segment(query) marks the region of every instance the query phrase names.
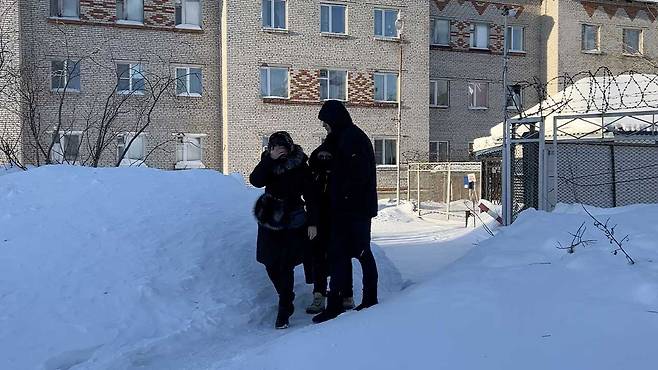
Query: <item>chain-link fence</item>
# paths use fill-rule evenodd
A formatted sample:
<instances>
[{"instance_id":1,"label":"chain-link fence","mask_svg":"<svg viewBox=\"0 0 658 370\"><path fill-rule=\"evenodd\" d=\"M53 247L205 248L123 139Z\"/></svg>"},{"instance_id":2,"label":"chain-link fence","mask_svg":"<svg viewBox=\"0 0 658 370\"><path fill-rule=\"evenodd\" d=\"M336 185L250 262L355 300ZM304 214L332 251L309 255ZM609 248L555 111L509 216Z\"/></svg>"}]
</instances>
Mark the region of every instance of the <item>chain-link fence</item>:
<instances>
[{"instance_id":1,"label":"chain-link fence","mask_svg":"<svg viewBox=\"0 0 658 370\"><path fill-rule=\"evenodd\" d=\"M467 210L475 209L482 190L482 167L480 162L445 162L441 163L409 163L407 177L407 200L413 203L417 212L421 216L442 216L448 219L453 218L464 218Z\"/></svg>"}]
</instances>

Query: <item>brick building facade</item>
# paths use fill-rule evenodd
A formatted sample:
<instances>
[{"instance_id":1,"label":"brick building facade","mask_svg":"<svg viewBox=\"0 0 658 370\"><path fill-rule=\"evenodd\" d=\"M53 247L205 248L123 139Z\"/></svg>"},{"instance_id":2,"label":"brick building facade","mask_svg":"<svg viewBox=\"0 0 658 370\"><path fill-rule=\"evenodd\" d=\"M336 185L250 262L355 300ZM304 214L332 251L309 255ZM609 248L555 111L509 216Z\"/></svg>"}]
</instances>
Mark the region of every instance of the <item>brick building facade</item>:
<instances>
[{"instance_id":1,"label":"brick building facade","mask_svg":"<svg viewBox=\"0 0 658 370\"><path fill-rule=\"evenodd\" d=\"M20 24L20 63L36 71L43 86L41 120L50 128L58 121L58 103L63 96L67 100L61 115L72 138L64 137L59 145L77 141L81 157L85 155L85 138L98 134L84 128L91 117L106 108L106 97L117 89L118 70L130 71L122 81L131 92L142 82L133 78L141 72L177 78L156 105L136 157L147 154L146 165L167 169L203 167L247 174L258 160L265 138L275 130L287 130L309 152L322 141L325 133L316 117L323 99L344 99L356 121L373 140L379 166L380 187L392 187L395 175L398 103L401 99L401 160L462 160L470 158L469 143L501 120L505 98L501 78L504 40L503 9L512 6L518 11L507 19L510 40L509 85L513 87L535 79L545 82L563 74L606 66L614 72L652 70L646 59L654 59L658 8L650 3L634 1L526 0L515 1L437 0L308 1L284 0L205 1L201 0L68 0L34 1L18 0L15 10L16 25ZM100 160L103 165L113 165L133 123L144 119L133 108L115 118L127 135L119 135ZM536 94L520 92L508 104L529 107L537 102ZM128 99L128 107L140 106L149 94L138 93ZM56 85L71 80L75 88L63 94ZM624 46L630 39L640 50L631 54ZM400 17L403 26L401 39L394 23ZM25 144L25 158L34 155L32 146ZM53 76L58 67L64 72L57 82ZM398 76L402 48L402 76ZM52 128L43 130L46 141Z\"/></svg>"}]
</instances>

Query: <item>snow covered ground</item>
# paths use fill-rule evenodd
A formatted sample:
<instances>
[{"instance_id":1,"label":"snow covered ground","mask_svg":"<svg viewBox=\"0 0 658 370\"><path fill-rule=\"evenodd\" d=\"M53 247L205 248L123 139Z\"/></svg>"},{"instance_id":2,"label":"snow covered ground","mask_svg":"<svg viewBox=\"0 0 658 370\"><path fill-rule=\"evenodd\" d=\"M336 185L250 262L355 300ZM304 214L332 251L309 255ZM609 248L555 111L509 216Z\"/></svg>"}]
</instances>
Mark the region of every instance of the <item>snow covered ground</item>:
<instances>
[{"instance_id":1,"label":"snow covered ground","mask_svg":"<svg viewBox=\"0 0 658 370\"><path fill-rule=\"evenodd\" d=\"M297 309L289 331L272 330L277 300L262 267L254 261L256 226L250 211L259 191L245 187L241 179L208 171L167 172L142 168L100 169L54 166L0 176L0 369L22 370L211 369L494 369L654 369L658 359L655 347L658 337L658 249L654 242L658 229L658 205L646 205L591 211L603 219L610 217L619 235L631 234L626 248L638 263L629 266L622 255L611 255L612 248L578 206L562 206L552 214L526 210L510 228L498 228L492 239L481 229L464 228L461 220L442 222L418 219L407 206L395 207L384 203L373 225L373 244L380 271L381 304L365 311L347 313L323 325L309 325L310 317L302 311L309 300L311 288L303 284L301 270L297 275ZM583 220L589 225L584 238L597 240L596 244L569 254L556 248L557 243L567 244ZM360 292L359 269L355 263L355 292Z\"/></svg>"}]
</instances>

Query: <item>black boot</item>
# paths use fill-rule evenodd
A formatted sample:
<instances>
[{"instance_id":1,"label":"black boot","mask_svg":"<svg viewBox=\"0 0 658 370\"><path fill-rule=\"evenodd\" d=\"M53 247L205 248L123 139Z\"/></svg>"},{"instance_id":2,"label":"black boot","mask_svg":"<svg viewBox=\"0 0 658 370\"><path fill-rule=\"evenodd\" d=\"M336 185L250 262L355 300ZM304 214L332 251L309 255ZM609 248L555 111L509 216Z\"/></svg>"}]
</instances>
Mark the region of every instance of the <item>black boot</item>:
<instances>
[{"instance_id":1,"label":"black boot","mask_svg":"<svg viewBox=\"0 0 658 370\"><path fill-rule=\"evenodd\" d=\"M342 298L338 295L329 293L331 294L328 296L327 305L325 311L313 317L312 321L315 323L321 323L335 318L341 314L345 312L342 302Z\"/></svg>"},{"instance_id":2,"label":"black boot","mask_svg":"<svg viewBox=\"0 0 658 370\"><path fill-rule=\"evenodd\" d=\"M362 301L355 309L356 311L360 311L366 308L368 308L378 304L376 289L371 289L369 290L374 290L374 292L370 292L370 291L364 293Z\"/></svg>"},{"instance_id":3,"label":"black boot","mask_svg":"<svg viewBox=\"0 0 658 370\"><path fill-rule=\"evenodd\" d=\"M289 318L293 315L294 311L294 302L293 304L294 297L294 293L291 300L290 298L284 300L280 299L278 308L278 312L275 324L275 329L285 329L289 327Z\"/></svg>"}]
</instances>

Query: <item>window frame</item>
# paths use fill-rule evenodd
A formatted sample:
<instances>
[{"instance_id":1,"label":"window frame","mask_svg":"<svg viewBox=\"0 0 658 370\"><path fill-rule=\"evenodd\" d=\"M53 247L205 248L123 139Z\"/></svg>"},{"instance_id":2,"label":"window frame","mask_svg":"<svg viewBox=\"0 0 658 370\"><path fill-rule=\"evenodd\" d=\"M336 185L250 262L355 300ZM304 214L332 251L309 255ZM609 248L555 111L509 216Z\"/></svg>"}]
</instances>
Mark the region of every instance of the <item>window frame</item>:
<instances>
[{"instance_id":1,"label":"window frame","mask_svg":"<svg viewBox=\"0 0 658 370\"><path fill-rule=\"evenodd\" d=\"M187 70L185 82L186 86L186 92L182 93L178 93L178 81L176 81L174 85L175 91L175 95L178 97L188 97L199 98L203 97L203 69L201 66L187 65L180 65L174 67L174 79L178 80L178 73L177 75L178 69L185 69ZM190 71L192 69L199 69L201 75L200 79L201 93L190 93L190 76L192 75Z\"/></svg>"},{"instance_id":2,"label":"window frame","mask_svg":"<svg viewBox=\"0 0 658 370\"><path fill-rule=\"evenodd\" d=\"M51 0L50 5L50 16L51 18L74 19L80 19L80 0L71 0L77 2L77 15L75 16L66 16L62 15L65 0ZM56 7L57 14L53 14L53 10L54 12L55 10L53 2L56 1L57 3Z\"/></svg>"},{"instance_id":3,"label":"window frame","mask_svg":"<svg viewBox=\"0 0 658 370\"><path fill-rule=\"evenodd\" d=\"M133 81L135 73L141 75L143 81L145 80L144 75L144 65L139 62L116 62L117 76L117 83L116 88L117 94L126 95L144 95L145 86L144 82L143 83L142 90L134 90ZM129 84L129 90L119 90L119 81L121 78L118 74L118 70L120 65L128 65L129 77L128 76ZM138 71L134 68L139 65L141 69Z\"/></svg>"},{"instance_id":4,"label":"window frame","mask_svg":"<svg viewBox=\"0 0 658 370\"><path fill-rule=\"evenodd\" d=\"M640 56L644 55L644 29L640 28L624 27L622 29L622 54L626 56ZM634 31L638 32L638 50L635 52L630 52L626 50L627 46L626 41L626 31Z\"/></svg>"},{"instance_id":5,"label":"window frame","mask_svg":"<svg viewBox=\"0 0 658 370\"><path fill-rule=\"evenodd\" d=\"M446 18L432 18L431 20L432 24L430 30L431 30L430 39L430 45L434 46L449 47L451 46L452 26L452 19ZM442 21L448 22L448 36L447 34L448 41L446 44L436 43L434 39L434 33L435 35L434 27L436 26L437 22L439 22Z\"/></svg>"},{"instance_id":6,"label":"window frame","mask_svg":"<svg viewBox=\"0 0 658 370\"><path fill-rule=\"evenodd\" d=\"M127 165L129 166L138 165L138 166L145 162L146 158L148 155L146 150L147 146L147 133L143 132L138 134L137 132L125 132L117 135L117 159L121 157L126 146L135 136L141 138L142 145L143 157L141 158L131 158L127 157L128 153L127 151L122 159L120 166L125 166L124 161L130 162ZM136 141L134 141L130 146L129 150L132 148ZM123 140L122 144L118 143L119 139Z\"/></svg>"},{"instance_id":7,"label":"window frame","mask_svg":"<svg viewBox=\"0 0 658 370\"><path fill-rule=\"evenodd\" d=\"M61 130L57 133L59 137L58 141L54 143L51 149L50 154L50 159L52 163L59 164L63 164L76 165L80 163L80 150L82 147L82 143L83 131L61 131ZM72 161L66 158L67 141L69 136L78 136L79 138L76 157ZM49 134L51 134L51 141L56 131L50 131ZM56 152L56 147L60 149Z\"/></svg>"},{"instance_id":8,"label":"window frame","mask_svg":"<svg viewBox=\"0 0 658 370\"><path fill-rule=\"evenodd\" d=\"M331 35L345 36L349 34L348 22L348 5L344 3L331 2L327 1L320 1L320 34ZM334 7L340 7L344 8L344 32L334 32L333 27L333 15L332 8ZM322 31L322 7L329 7L329 31Z\"/></svg>"},{"instance_id":9,"label":"window frame","mask_svg":"<svg viewBox=\"0 0 658 370\"><path fill-rule=\"evenodd\" d=\"M261 99L283 99L285 100L290 99L290 68L287 66L263 65L259 67L259 72L262 72L263 70L267 70L267 89L268 95L261 95ZM286 97L276 96L271 94L271 70L273 69L286 70ZM262 77L260 82L261 86L261 93L262 91L262 82L263 84ZM260 77L263 75L259 75L259 79Z\"/></svg>"},{"instance_id":10,"label":"window frame","mask_svg":"<svg viewBox=\"0 0 658 370\"><path fill-rule=\"evenodd\" d=\"M319 70L318 74L319 86L320 91L319 92L319 97L321 101L332 100L338 100L343 102L347 102L349 98L349 71L342 69L332 69L324 68ZM344 99L341 99L329 96L331 89L331 80L330 73L333 72L340 72L345 74L345 80L344 78L345 88L345 94ZM321 81L327 79L327 94L326 98L322 99L322 85ZM327 71L327 78L321 77L322 71Z\"/></svg>"},{"instance_id":11,"label":"window frame","mask_svg":"<svg viewBox=\"0 0 658 370\"><path fill-rule=\"evenodd\" d=\"M175 169L182 169L205 168L203 163L205 151L205 142L208 134L181 133L176 135L179 139L176 143L175 158ZM188 157L188 148L186 144L190 142L193 139L198 139L199 141L200 158L191 160ZM178 153L180 147L181 153L181 160L178 160Z\"/></svg>"},{"instance_id":12,"label":"window frame","mask_svg":"<svg viewBox=\"0 0 658 370\"><path fill-rule=\"evenodd\" d=\"M434 79L430 79L430 89L434 83L434 90L433 88L434 96L434 101L430 103L430 107L437 108L450 108L450 79L436 78ZM448 100L446 105L438 104L438 98L439 82L441 81L445 81L447 89L447 98Z\"/></svg>"},{"instance_id":13,"label":"window frame","mask_svg":"<svg viewBox=\"0 0 658 370\"><path fill-rule=\"evenodd\" d=\"M581 23L581 52L589 54L601 54L601 26L596 24L585 23ZM595 49L585 49L585 31L587 27L594 27L596 30Z\"/></svg>"},{"instance_id":14,"label":"window frame","mask_svg":"<svg viewBox=\"0 0 658 370\"><path fill-rule=\"evenodd\" d=\"M396 20L400 19L401 15L401 10L397 8L375 7L373 11L373 18L374 22L373 26L374 30L374 38L382 40L400 40L400 33L395 26L395 24L393 25L395 30L395 36L385 36L386 23L386 12L393 12L397 13ZM377 34L377 12L381 12L382 18L382 34Z\"/></svg>"},{"instance_id":15,"label":"window frame","mask_svg":"<svg viewBox=\"0 0 658 370\"><path fill-rule=\"evenodd\" d=\"M80 93L81 89L81 73L80 68L81 64L81 60L76 61L69 59L50 59L51 69L51 92L63 93L62 92ZM64 71L64 83L63 87L53 87L53 78L55 73L60 71ZM72 63L75 71L76 67L78 71L77 79L78 78L79 85L77 88L71 87L69 82L71 79L71 70L68 65ZM64 63L64 69L62 70L54 71L52 64L54 63L58 63L60 62Z\"/></svg>"},{"instance_id":16,"label":"window frame","mask_svg":"<svg viewBox=\"0 0 658 370\"><path fill-rule=\"evenodd\" d=\"M508 51L508 52L517 53L525 53L525 26L517 25L508 25L509 36ZM514 29L516 29L520 30L521 34L521 48L519 49L514 48L512 44L514 37L515 32Z\"/></svg>"},{"instance_id":17,"label":"window frame","mask_svg":"<svg viewBox=\"0 0 658 370\"><path fill-rule=\"evenodd\" d=\"M378 103L399 103L399 86L400 82L398 73L390 72L379 71L377 72L373 72L373 76L374 92L373 100ZM395 100L387 100L388 82L388 76L395 76L396 83L395 90ZM383 76L384 78L383 80L384 84L383 89L384 93L384 99L382 100L377 99L376 76Z\"/></svg>"},{"instance_id":18,"label":"window frame","mask_svg":"<svg viewBox=\"0 0 658 370\"><path fill-rule=\"evenodd\" d=\"M485 106L473 105L477 100L477 90L474 86L473 91L474 91L473 95L469 97L469 110L485 110L489 109L489 81L473 80L469 80L467 84L468 88L472 84L485 84L487 89ZM469 95L470 95L470 88L469 90Z\"/></svg>"},{"instance_id":19,"label":"window frame","mask_svg":"<svg viewBox=\"0 0 658 370\"><path fill-rule=\"evenodd\" d=\"M491 24L484 22L470 22L469 41L469 49L476 50L490 50L491 46L490 42L491 30ZM478 26L486 26L486 38L485 36L486 43L486 47L480 47L473 45L477 43L476 40L477 30Z\"/></svg>"},{"instance_id":20,"label":"window frame","mask_svg":"<svg viewBox=\"0 0 658 370\"><path fill-rule=\"evenodd\" d=\"M507 92L506 101L506 108L508 111L521 112L523 108L524 94L524 90L520 84L513 84L507 85L506 94ZM514 99L514 97L518 95L514 91L510 91L510 89L516 87L520 87L519 94L518 93L519 99L519 108L515 105L509 105L510 101L514 102L514 100L510 100L510 98Z\"/></svg>"},{"instance_id":21,"label":"window frame","mask_svg":"<svg viewBox=\"0 0 658 370\"><path fill-rule=\"evenodd\" d=\"M263 8L263 0L261 0L261 25L263 30L284 31L288 31L288 25L289 21L288 16L288 0L268 0L271 4L270 14L271 24L269 25L265 25L265 19L263 16L265 10ZM275 13L275 1L284 1L284 23L283 27L277 27L274 25Z\"/></svg>"},{"instance_id":22,"label":"window frame","mask_svg":"<svg viewBox=\"0 0 658 370\"><path fill-rule=\"evenodd\" d=\"M190 29L201 29L203 22L203 0L198 0L199 4L199 12L198 16L199 24L187 23L187 8L185 5L186 2L191 0L174 0L174 18L175 28ZM177 24L176 21L177 20L176 13L177 3L180 2L181 16L181 23Z\"/></svg>"},{"instance_id":23,"label":"window frame","mask_svg":"<svg viewBox=\"0 0 658 370\"><path fill-rule=\"evenodd\" d=\"M121 24L125 24L144 25L144 0L116 0L116 23ZM126 3L133 1L141 1L141 20L136 20L121 18L119 16L119 1L123 2L122 8L125 18L126 8Z\"/></svg>"},{"instance_id":24,"label":"window frame","mask_svg":"<svg viewBox=\"0 0 658 370\"><path fill-rule=\"evenodd\" d=\"M437 163L446 162L450 162L450 141L444 140L430 140L429 143L429 161L432 162L439 162ZM445 150L445 161L441 161L440 158L440 148L442 142L446 145ZM432 144L436 144L436 149L435 156L436 160L432 161Z\"/></svg>"},{"instance_id":25,"label":"window frame","mask_svg":"<svg viewBox=\"0 0 658 370\"><path fill-rule=\"evenodd\" d=\"M375 152L375 163L377 168L393 168L397 167L398 163L397 152L397 139L392 137L380 136L382 137L374 137L372 141L373 149L374 154ZM385 164L386 156L386 141L390 141L394 142L395 151L394 154L395 159L394 163L390 164ZM378 159L376 153L376 149L377 141L382 141L382 151L381 153L382 157L380 159L382 163L377 165Z\"/></svg>"}]
</instances>

